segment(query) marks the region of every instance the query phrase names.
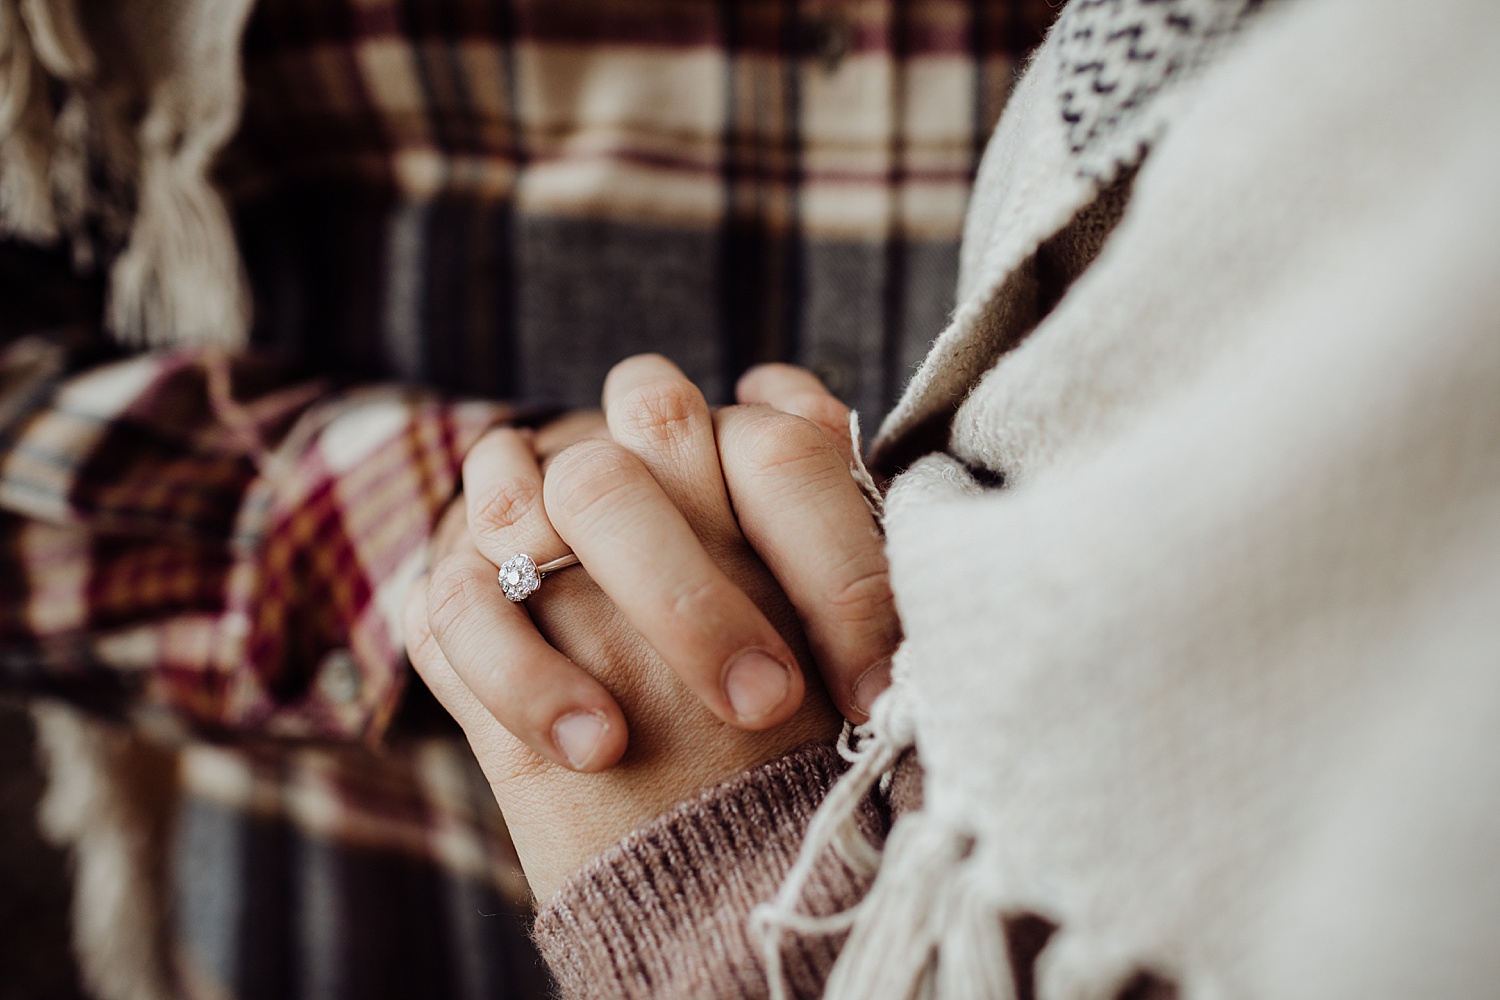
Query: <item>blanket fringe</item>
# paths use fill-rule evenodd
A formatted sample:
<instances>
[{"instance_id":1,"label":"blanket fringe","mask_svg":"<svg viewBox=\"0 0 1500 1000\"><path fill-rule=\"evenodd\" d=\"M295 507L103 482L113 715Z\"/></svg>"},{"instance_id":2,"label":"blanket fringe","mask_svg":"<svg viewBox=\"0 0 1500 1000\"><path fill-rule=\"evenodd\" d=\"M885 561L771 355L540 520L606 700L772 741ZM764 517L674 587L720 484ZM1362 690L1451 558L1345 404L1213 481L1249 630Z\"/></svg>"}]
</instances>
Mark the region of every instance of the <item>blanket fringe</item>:
<instances>
[{"instance_id":1,"label":"blanket fringe","mask_svg":"<svg viewBox=\"0 0 1500 1000\"><path fill-rule=\"evenodd\" d=\"M91 78L97 69L94 56L86 41L75 0L21 0L20 13L26 25L39 60L50 73L62 80L76 82Z\"/></svg>"},{"instance_id":2,"label":"blanket fringe","mask_svg":"<svg viewBox=\"0 0 1500 1000\"><path fill-rule=\"evenodd\" d=\"M876 522L883 530L884 520L884 499L879 487L869 470L863 457L863 445L859 414L857 410L851 410L849 416L849 429L851 448L850 472L861 491L864 500Z\"/></svg>"},{"instance_id":3,"label":"blanket fringe","mask_svg":"<svg viewBox=\"0 0 1500 1000\"><path fill-rule=\"evenodd\" d=\"M140 130L142 153L137 215L128 244L112 269L107 315L110 328L124 344L158 347L184 343L229 347L244 344L250 321L249 299L230 220L225 206L206 178L207 156L201 148L190 152L184 124L178 120L178 101L164 98L152 108Z\"/></svg>"},{"instance_id":4,"label":"blanket fringe","mask_svg":"<svg viewBox=\"0 0 1500 1000\"><path fill-rule=\"evenodd\" d=\"M0 234L46 245L67 237L77 267L92 266L96 236L120 250L110 271L105 323L116 339L128 345L156 347L189 344L235 347L247 342L250 323L250 297L228 210L208 179L212 161L236 128L242 101L238 48L251 0L213 0L199 5L182 29L184 39L162 41L156 57L178 59L177 65L153 66L160 74L140 98L147 108L134 135L121 117L132 104L119 91L144 84L103 79L75 0L0 0ZM53 81L62 84L60 102L54 107Z\"/></svg>"},{"instance_id":5,"label":"blanket fringe","mask_svg":"<svg viewBox=\"0 0 1500 1000\"><path fill-rule=\"evenodd\" d=\"M787 931L808 935L827 935L850 929L866 901L839 913L820 917L801 912L798 905L820 859L830 849L858 874L872 874L880 863L880 854L859 830L858 808L874 786L892 770L901 753L913 744L910 720L902 709L902 703L887 691L874 704L870 721L856 729L846 726L838 748L852 766L832 788L812 820L799 855L773 901L757 907L751 914L751 931L758 941L768 977L772 1000L787 1000L789 995L781 957L781 940Z\"/></svg>"},{"instance_id":6,"label":"blanket fringe","mask_svg":"<svg viewBox=\"0 0 1500 1000\"><path fill-rule=\"evenodd\" d=\"M799 856L773 901L755 909L750 926L760 946L772 1000L786 1000L790 995L781 960L782 939L789 932L811 937L850 933L825 987L824 1000L865 1000L872 997L968 1000L977 997L1015 1000L1015 981L1001 933L1002 906L994 887L998 863L975 846L974 836L947 817L923 811L901 817L881 853L861 834L856 816L861 802L875 784L890 775L899 757L915 740L900 681L874 704L870 723L846 733L839 746L853 766L833 788L812 821ZM853 907L829 916L811 916L799 907L816 864L830 849L859 874L879 873L867 895Z\"/></svg>"},{"instance_id":7,"label":"blanket fringe","mask_svg":"<svg viewBox=\"0 0 1500 1000\"><path fill-rule=\"evenodd\" d=\"M175 785L172 756L60 705L38 703L33 709L42 761L48 776L48 788L39 810L39 826L50 841L71 851L74 866L73 941L85 987L101 1000L167 1000L173 995L164 944L166 827Z\"/></svg>"},{"instance_id":8,"label":"blanket fringe","mask_svg":"<svg viewBox=\"0 0 1500 1000\"><path fill-rule=\"evenodd\" d=\"M249 0L215 0L201 5L190 28L203 44L193 50L190 63L158 84L137 135L141 154L137 215L128 243L112 270L107 316L112 331L124 343L157 347L187 343L225 347L242 346L248 339L251 300L227 209L207 178L213 159L235 130L243 99L238 42L251 5Z\"/></svg>"},{"instance_id":9,"label":"blanket fringe","mask_svg":"<svg viewBox=\"0 0 1500 1000\"><path fill-rule=\"evenodd\" d=\"M46 102L46 79L15 0L0 0L0 235L45 244L56 240L59 230L53 207L49 181L51 115Z\"/></svg>"}]
</instances>

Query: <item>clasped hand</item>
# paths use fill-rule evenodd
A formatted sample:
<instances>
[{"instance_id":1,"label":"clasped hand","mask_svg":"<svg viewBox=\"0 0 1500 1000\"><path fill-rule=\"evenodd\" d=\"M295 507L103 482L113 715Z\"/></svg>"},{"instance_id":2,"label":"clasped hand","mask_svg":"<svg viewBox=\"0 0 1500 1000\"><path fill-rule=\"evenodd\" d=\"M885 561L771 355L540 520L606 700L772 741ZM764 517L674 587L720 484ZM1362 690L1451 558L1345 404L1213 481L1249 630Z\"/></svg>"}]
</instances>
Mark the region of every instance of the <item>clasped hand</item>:
<instances>
[{"instance_id":1,"label":"clasped hand","mask_svg":"<svg viewBox=\"0 0 1500 1000\"><path fill-rule=\"evenodd\" d=\"M848 412L808 372L782 365L754 369L737 386L738 406L711 411L697 389L669 361L647 354L620 363L605 380L602 418L570 418L538 433L498 428L477 442L464 463L464 490L434 534L432 571L407 601L407 650L418 673L464 728L497 796L535 891L543 897L571 870L625 833L706 785L838 731L841 712L858 721L889 678L888 662L899 635L879 531L849 470ZM521 551L542 562L572 550L583 565L553 575L524 606L507 601L496 582L496 566Z\"/></svg>"}]
</instances>

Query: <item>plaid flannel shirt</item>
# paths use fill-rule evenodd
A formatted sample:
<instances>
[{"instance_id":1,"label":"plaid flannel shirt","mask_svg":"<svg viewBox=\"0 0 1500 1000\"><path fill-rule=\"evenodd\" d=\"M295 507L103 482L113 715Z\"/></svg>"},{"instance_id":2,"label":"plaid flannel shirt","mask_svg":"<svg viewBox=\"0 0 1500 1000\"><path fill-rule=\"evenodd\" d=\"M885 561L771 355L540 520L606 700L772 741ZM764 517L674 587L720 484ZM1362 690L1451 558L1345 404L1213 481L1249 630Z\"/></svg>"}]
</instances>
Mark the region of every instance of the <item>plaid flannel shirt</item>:
<instances>
[{"instance_id":1,"label":"plaid flannel shirt","mask_svg":"<svg viewBox=\"0 0 1500 1000\"><path fill-rule=\"evenodd\" d=\"M885 410L951 308L964 206L978 159L1020 63L1056 14L1049 0L628 0L260 0L244 37L246 109L217 179L230 200L256 303L255 349L243 357L191 350L122 357L98 333L99 278L69 275L61 255L0 245L0 324L0 685L25 693L58 696L179 739L170 947L182 995L216 997L537 996L547 987L519 923L528 901L487 788L455 737L417 739L397 716L407 677L396 608L423 564L429 528L454 493L463 452L484 429L517 413L494 400L591 406L608 365L638 350L663 351L720 402L748 364L779 359L808 365L871 418Z\"/></svg>"}]
</instances>

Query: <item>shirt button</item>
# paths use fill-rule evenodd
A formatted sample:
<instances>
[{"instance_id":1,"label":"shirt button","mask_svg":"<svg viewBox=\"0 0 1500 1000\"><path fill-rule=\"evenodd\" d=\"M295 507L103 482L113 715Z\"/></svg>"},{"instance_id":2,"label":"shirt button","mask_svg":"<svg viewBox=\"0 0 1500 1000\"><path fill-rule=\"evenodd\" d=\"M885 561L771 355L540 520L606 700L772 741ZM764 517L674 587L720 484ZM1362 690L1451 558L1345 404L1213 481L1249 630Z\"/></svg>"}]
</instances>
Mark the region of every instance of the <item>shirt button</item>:
<instances>
[{"instance_id":1,"label":"shirt button","mask_svg":"<svg viewBox=\"0 0 1500 1000\"><path fill-rule=\"evenodd\" d=\"M851 26L845 17L836 12L808 19L806 23L806 53L820 62L825 73L831 74L837 71L851 48L853 39Z\"/></svg>"},{"instance_id":2,"label":"shirt button","mask_svg":"<svg viewBox=\"0 0 1500 1000\"><path fill-rule=\"evenodd\" d=\"M355 659L347 649L335 649L326 654L318 668L317 685L322 695L333 703L347 705L356 701L361 694L362 682Z\"/></svg>"}]
</instances>

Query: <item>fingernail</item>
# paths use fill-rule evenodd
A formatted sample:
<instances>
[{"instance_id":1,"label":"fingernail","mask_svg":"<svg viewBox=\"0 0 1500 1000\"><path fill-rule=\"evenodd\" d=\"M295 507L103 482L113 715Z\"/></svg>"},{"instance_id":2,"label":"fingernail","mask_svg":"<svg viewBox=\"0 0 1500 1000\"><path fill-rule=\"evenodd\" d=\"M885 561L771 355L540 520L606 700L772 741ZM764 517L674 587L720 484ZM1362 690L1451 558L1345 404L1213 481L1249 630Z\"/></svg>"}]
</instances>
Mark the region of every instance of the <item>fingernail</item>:
<instances>
[{"instance_id":1,"label":"fingernail","mask_svg":"<svg viewBox=\"0 0 1500 1000\"><path fill-rule=\"evenodd\" d=\"M581 770L591 761L608 725L601 714L586 712L578 712L563 717L554 724L552 735L555 743L573 767Z\"/></svg>"},{"instance_id":2,"label":"fingernail","mask_svg":"<svg viewBox=\"0 0 1500 1000\"><path fill-rule=\"evenodd\" d=\"M886 658L870 668L856 681L853 693L855 707L868 718L875 699L891 684L891 659Z\"/></svg>"},{"instance_id":3,"label":"fingernail","mask_svg":"<svg viewBox=\"0 0 1500 1000\"><path fill-rule=\"evenodd\" d=\"M751 651L740 655L728 668L724 684L728 700L741 721L752 722L765 716L777 708L786 700L791 688L790 669L766 653L759 651Z\"/></svg>"}]
</instances>

